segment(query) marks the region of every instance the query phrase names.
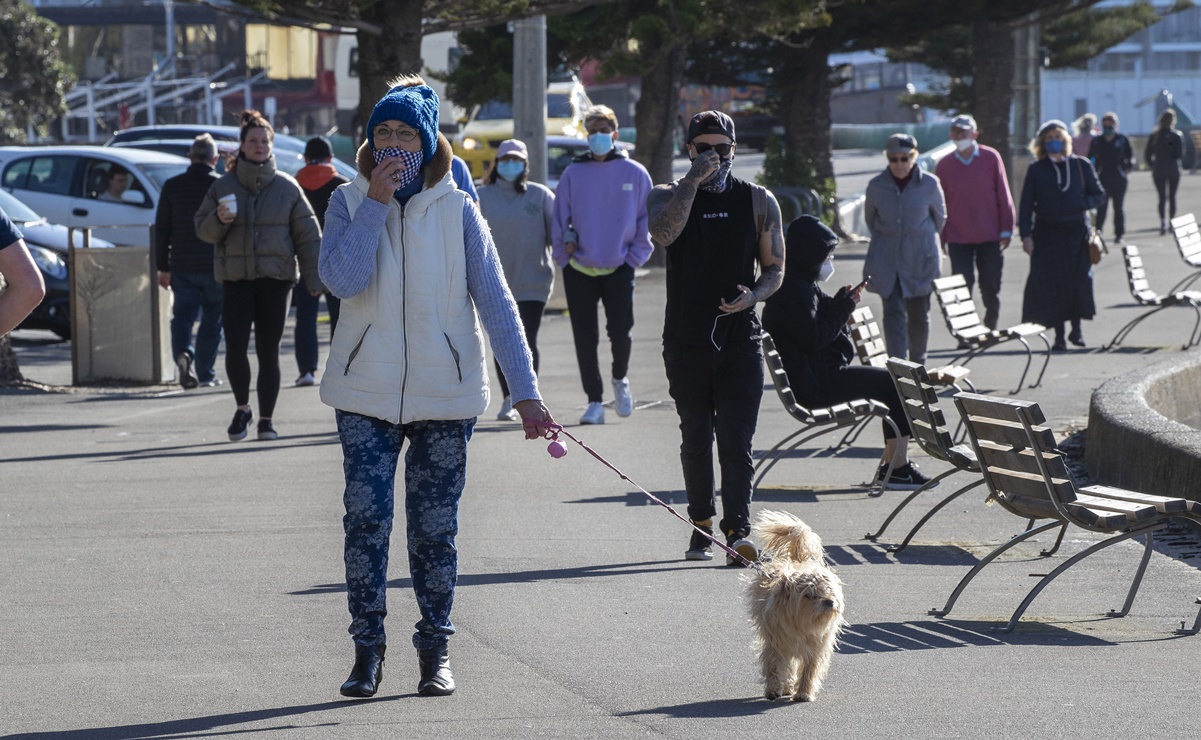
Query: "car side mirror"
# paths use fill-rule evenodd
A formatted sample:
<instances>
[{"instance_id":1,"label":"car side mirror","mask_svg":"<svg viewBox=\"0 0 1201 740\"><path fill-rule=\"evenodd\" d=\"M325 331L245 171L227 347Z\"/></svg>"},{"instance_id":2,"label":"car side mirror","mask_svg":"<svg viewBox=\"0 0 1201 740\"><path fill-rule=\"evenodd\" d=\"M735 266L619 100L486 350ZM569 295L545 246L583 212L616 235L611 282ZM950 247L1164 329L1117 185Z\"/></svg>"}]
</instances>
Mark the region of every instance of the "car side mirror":
<instances>
[{"instance_id":1,"label":"car side mirror","mask_svg":"<svg viewBox=\"0 0 1201 740\"><path fill-rule=\"evenodd\" d=\"M147 197L145 192L138 190L125 190L121 196L121 201L128 204L140 206L144 206L147 205Z\"/></svg>"}]
</instances>

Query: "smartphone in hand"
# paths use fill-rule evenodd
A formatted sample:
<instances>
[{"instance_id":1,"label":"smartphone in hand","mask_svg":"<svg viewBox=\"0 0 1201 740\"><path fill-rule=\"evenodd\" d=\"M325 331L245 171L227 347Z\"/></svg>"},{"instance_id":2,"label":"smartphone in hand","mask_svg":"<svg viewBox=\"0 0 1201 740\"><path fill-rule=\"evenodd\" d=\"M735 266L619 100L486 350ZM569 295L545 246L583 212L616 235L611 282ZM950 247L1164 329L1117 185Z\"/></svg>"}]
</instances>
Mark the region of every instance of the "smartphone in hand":
<instances>
[{"instance_id":1,"label":"smartphone in hand","mask_svg":"<svg viewBox=\"0 0 1201 740\"><path fill-rule=\"evenodd\" d=\"M869 275L860 283L853 288L852 292L858 293L862 291L871 280L871 276Z\"/></svg>"}]
</instances>

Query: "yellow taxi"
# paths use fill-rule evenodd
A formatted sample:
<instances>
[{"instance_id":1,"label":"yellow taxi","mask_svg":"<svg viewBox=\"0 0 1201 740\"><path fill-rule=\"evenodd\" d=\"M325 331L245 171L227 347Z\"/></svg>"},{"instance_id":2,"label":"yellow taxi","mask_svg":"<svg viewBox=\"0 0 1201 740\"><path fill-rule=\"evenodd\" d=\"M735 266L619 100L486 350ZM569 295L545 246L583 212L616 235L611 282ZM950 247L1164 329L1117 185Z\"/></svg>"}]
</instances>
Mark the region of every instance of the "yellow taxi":
<instances>
[{"instance_id":1,"label":"yellow taxi","mask_svg":"<svg viewBox=\"0 0 1201 740\"><path fill-rule=\"evenodd\" d=\"M501 142L514 137L513 106L509 102L491 101L474 108L464 127L452 140L452 150L468 164L473 179L480 180L485 174ZM561 82L553 82L548 85L546 131L547 136L563 135L577 137L584 137L582 114L591 104L582 84L577 80Z\"/></svg>"}]
</instances>

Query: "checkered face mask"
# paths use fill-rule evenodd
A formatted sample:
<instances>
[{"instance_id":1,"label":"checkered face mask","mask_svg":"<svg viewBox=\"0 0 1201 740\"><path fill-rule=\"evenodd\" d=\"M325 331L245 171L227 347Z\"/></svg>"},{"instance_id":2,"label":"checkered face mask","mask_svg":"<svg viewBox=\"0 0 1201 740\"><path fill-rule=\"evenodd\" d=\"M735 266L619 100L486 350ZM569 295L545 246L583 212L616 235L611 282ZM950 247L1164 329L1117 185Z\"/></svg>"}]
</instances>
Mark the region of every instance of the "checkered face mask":
<instances>
[{"instance_id":1,"label":"checkered face mask","mask_svg":"<svg viewBox=\"0 0 1201 740\"><path fill-rule=\"evenodd\" d=\"M404 189L417 177L422 164L423 156L421 151L411 152L394 147L387 147L380 149L375 149L373 153L377 165L386 157L399 157L403 160L404 168L393 176L397 191Z\"/></svg>"}]
</instances>

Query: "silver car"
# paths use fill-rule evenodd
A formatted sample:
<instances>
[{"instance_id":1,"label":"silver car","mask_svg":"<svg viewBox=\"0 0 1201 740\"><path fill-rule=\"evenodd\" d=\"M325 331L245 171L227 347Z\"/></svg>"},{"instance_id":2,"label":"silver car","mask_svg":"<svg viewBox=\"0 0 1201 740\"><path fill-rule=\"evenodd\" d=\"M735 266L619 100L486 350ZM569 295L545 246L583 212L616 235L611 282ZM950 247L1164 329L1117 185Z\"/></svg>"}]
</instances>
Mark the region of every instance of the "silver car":
<instances>
[{"instance_id":1,"label":"silver car","mask_svg":"<svg viewBox=\"0 0 1201 740\"><path fill-rule=\"evenodd\" d=\"M190 163L184 157L152 151L93 146L64 146L30 147L0 147L0 187L52 222L72 227L91 227L95 236L119 245L148 246L162 185L168 179L184 172Z\"/></svg>"}]
</instances>

